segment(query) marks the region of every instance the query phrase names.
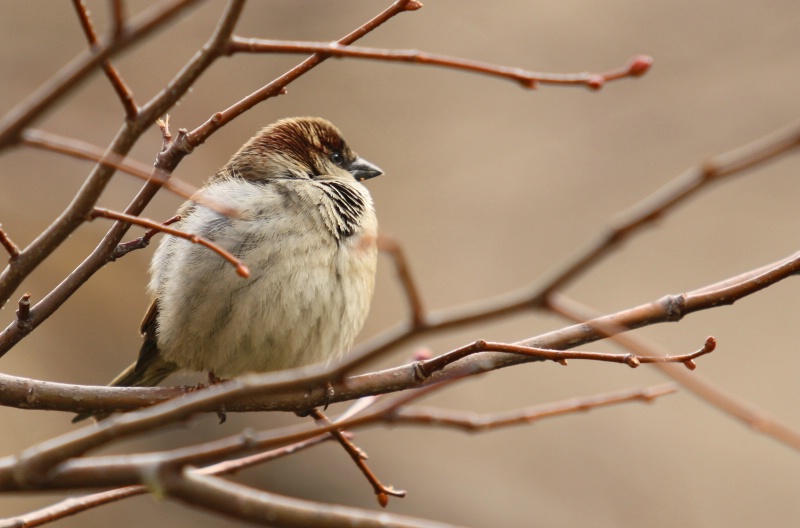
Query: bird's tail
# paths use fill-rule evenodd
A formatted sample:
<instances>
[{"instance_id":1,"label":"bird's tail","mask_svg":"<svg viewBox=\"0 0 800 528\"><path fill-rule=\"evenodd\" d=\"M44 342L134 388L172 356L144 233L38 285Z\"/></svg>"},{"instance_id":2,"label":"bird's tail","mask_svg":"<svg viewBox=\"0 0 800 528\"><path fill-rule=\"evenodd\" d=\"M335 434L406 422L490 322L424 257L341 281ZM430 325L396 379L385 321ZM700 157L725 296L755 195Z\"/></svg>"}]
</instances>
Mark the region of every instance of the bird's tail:
<instances>
[{"instance_id":1,"label":"bird's tail","mask_svg":"<svg viewBox=\"0 0 800 528\"><path fill-rule=\"evenodd\" d=\"M157 353L144 354L140 354L139 361L131 365L118 375L115 379L110 382L108 386L117 387L149 387L156 386L171 374L177 371L178 367L175 363L165 360ZM97 420L105 419L110 414L95 414L83 413L76 416L72 419L72 423L76 423L92 416ZM145 341L143 348L149 345L148 341Z\"/></svg>"}]
</instances>

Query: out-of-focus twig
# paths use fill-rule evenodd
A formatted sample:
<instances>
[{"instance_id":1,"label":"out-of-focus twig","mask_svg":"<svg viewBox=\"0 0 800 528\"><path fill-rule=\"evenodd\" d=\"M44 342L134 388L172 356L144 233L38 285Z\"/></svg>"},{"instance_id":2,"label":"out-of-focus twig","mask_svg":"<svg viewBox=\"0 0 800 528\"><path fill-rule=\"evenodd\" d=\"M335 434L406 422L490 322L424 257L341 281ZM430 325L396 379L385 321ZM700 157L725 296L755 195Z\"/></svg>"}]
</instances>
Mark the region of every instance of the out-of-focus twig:
<instances>
[{"instance_id":1,"label":"out-of-focus twig","mask_svg":"<svg viewBox=\"0 0 800 528\"><path fill-rule=\"evenodd\" d=\"M80 159L104 164L145 181L149 180L160 183L163 188L185 199L189 199L197 190L195 186L151 166L112 152L105 152L99 147L81 140L66 137L42 130L28 128L22 133L20 144L30 147L49 151Z\"/></svg>"},{"instance_id":2,"label":"out-of-focus twig","mask_svg":"<svg viewBox=\"0 0 800 528\"><path fill-rule=\"evenodd\" d=\"M89 76L104 60L142 40L158 29L172 21L199 0L170 0L165 2L159 2L142 14L127 23L125 30L119 38L99 42L97 46L80 54L48 81L30 94L25 100L16 105L0 119L0 150L14 144L22 130L52 106L63 99L66 94Z\"/></svg>"},{"instance_id":3,"label":"out-of-focus twig","mask_svg":"<svg viewBox=\"0 0 800 528\"><path fill-rule=\"evenodd\" d=\"M0 528L9 528L21 526L28 527L36 527L103 505L130 497L144 494L148 492L148 488L143 485L133 485L78 497L69 498L41 509L29 512L19 516L0 520ZM200 474L211 475L231 474L246 468L296 453L334 438L328 434L315 437L261 453L219 463L194 470Z\"/></svg>"},{"instance_id":4,"label":"out-of-focus twig","mask_svg":"<svg viewBox=\"0 0 800 528\"><path fill-rule=\"evenodd\" d=\"M391 257L394 264L398 279L404 291L410 311L411 324L415 328L423 327L426 325L425 318L425 311L420 293L412 276L410 270L405 254L401 246L395 239L383 234L379 234L377 242L379 250L385 252Z\"/></svg>"},{"instance_id":5,"label":"out-of-focus twig","mask_svg":"<svg viewBox=\"0 0 800 528\"><path fill-rule=\"evenodd\" d=\"M410 424L414 423L456 428L472 432L482 432L515 425L527 425L544 418L548 418L576 412L583 412L600 407L635 401L650 403L656 398L676 392L678 387L673 383L666 383L644 388L629 389L575 398L528 407L505 412L497 412L482 414L420 405L400 407L390 419L394 422Z\"/></svg>"},{"instance_id":6,"label":"out-of-focus twig","mask_svg":"<svg viewBox=\"0 0 800 528\"><path fill-rule=\"evenodd\" d=\"M122 78L118 70L111 63L107 58L100 64L121 102L127 119L135 119L138 112L138 108L133 98L133 94ZM94 47L99 44L89 11L83 0L73 0L73 4L84 32L90 45ZM111 34L114 40L120 38L124 31L124 17L122 3L118 0L112 2L113 12L113 25Z\"/></svg>"}]
</instances>

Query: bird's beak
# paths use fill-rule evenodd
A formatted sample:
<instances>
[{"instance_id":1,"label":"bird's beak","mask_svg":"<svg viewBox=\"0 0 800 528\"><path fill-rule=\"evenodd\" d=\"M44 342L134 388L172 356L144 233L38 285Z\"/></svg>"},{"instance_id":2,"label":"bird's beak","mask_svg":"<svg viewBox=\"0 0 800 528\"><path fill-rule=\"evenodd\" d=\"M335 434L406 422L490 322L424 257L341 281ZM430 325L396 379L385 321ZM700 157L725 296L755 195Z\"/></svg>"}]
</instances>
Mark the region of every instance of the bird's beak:
<instances>
[{"instance_id":1,"label":"bird's beak","mask_svg":"<svg viewBox=\"0 0 800 528\"><path fill-rule=\"evenodd\" d=\"M357 181L362 181L382 175L383 171L378 167L370 162L360 157L358 157L352 162L348 168L349 171Z\"/></svg>"}]
</instances>

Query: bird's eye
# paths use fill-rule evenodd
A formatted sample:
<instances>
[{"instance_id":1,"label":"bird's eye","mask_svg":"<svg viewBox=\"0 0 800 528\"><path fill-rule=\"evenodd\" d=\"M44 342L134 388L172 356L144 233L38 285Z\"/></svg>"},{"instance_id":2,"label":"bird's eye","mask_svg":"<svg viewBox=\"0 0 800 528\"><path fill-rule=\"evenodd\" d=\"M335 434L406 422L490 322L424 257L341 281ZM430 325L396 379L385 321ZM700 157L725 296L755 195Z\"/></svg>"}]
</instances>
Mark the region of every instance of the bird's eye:
<instances>
[{"instance_id":1,"label":"bird's eye","mask_svg":"<svg viewBox=\"0 0 800 528\"><path fill-rule=\"evenodd\" d=\"M336 152L331 153L329 159L335 164L339 166L343 165L344 159L342 153L338 151L334 151Z\"/></svg>"}]
</instances>

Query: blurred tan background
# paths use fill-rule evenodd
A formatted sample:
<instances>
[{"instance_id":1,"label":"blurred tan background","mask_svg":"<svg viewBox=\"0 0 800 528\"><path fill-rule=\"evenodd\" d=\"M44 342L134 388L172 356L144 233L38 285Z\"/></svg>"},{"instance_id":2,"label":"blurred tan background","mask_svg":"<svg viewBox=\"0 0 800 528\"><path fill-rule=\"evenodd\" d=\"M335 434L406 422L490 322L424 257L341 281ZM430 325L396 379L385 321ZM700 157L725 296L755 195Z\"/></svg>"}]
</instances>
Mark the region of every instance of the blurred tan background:
<instances>
[{"instance_id":1,"label":"blurred tan background","mask_svg":"<svg viewBox=\"0 0 800 528\"><path fill-rule=\"evenodd\" d=\"M369 182L383 230L402 241L429 308L444 308L514 290L548 273L604 229L611 217L662 186L692 164L763 136L800 116L800 3L792 1L732 2L726 0L646 2L603 0L469 2L428 0L423 10L399 16L359 43L366 46L412 48L546 71L600 71L621 65L635 53L652 54L656 64L646 77L609 84L602 91L546 86L532 93L508 81L428 67L354 60L330 60L288 88L289 94L266 102L224 128L181 164L175 175L198 184L215 171L256 129L285 115L322 115L337 124L357 151L386 170L387 175ZM391 501L388 510L470 526L547 527L797 526L800 522L800 454L732 420L684 391L649 405L629 404L476 436L433 428L377 428L357 433L379 478L409 492L408 498ZM606 313L702 286L780 258L798 249L799 160L792 156L713 188L628 244L566 291ZM739 303L639 332L678 354L695 350L709 334L719 339L718 352L699 361L699 373L799 428L798 281L788 281ZM148 302L145 290L150 249L134 253L101 271L53 317L0 361L2 372L62 383L103 384L134 359L140 343L136 328ZM663 381L657 370L572 361L569 366L535 364L493 373L448 389L429 401L441 406L487 412ZM0 110L3 114L86 46L70 3L5 1L0 6ZM27 244L69 203L91 165L51 154L22 149L0 155L0 222L19 245ZM241 480L265 489L321 501L376 508L371 489L339 447L329 445L244 473ZM375 14L387 1L251 1L237 33L244 36L309 40L337 39ZM162 87L207 38L224 3L209 1L166 31L114 60L141 104ZM240 56L217 62L171 114L171 126L192 128L285 71L302 57ZM105 146L119 127L122 112L105 78L99 73L36 126ZM146 496L117 503L60 522L57 526L239 526L235 522ZM441 352L478 338L513 341L563 326L563 321L534 313L421 341L375 366L399 365L420 345ZM99 220L82 228L23 285L36 302L76 266L110 226ZM2 456L72 429L68 415L2 408ZM155 449L234 433L246 426L265 428L298 418L266 415L233 416L220 428L213 417L198 418L184 430L117 446L113 449ZM406 311L388 259L383 261L366 338L402 320ZM58 494L0 498L0 516L15 515L62 498ZM102 206L122 209L141 183L119 174L100 202ZM144 212L148 218L168 219L181 201L164 192ZM160 145L159 132L152 129L132 153L136 159L150 164ZM106 3L90 2L97 21L105 26ZM12 302L2 310L2 327L14 319ZM133 14L149 2L129 2Z\"/></svg>"}]
</instances>

